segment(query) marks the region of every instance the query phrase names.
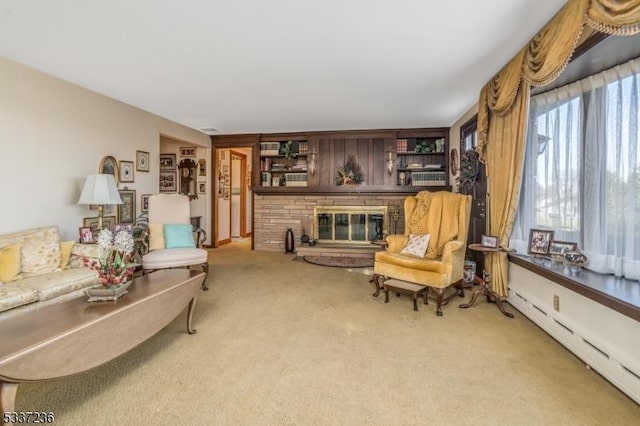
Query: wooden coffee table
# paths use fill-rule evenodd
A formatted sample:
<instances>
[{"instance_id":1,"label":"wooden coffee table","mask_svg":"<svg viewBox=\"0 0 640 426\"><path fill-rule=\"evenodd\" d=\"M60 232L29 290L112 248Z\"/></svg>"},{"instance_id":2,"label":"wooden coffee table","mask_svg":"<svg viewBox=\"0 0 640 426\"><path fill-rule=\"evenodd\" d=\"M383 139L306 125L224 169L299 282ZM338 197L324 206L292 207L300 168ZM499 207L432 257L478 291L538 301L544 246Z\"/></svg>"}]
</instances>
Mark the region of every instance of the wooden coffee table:
<instances>
[{"instance_id":1,"label":"wooden coffee table","mask_svg":"<svg viewBox=\"0 0 640 426\"><path fill-rule=\"evenodd\" d=\"M187 333L196 333L191 324L195 302L205 276L204 272L186 269L159 270L149 275L137 277L126 295L114 302L87 302L85 297L49 306L8 319L0 322L0 412L14 412L18 384L59 378L79 373L101 365L132 349L161 330L188 306L187 321Z\"/></svg>"},{"instance_id":2,"label":"wooden coffee table","mask_svg":"<svg viewBox=\"0 0 640 426\"><path fill-rule=\"evenodd\" d=\"M383 284L383 288L385 292L385 303L389 303L389 291L391 290L400 293L408 294L412 296L414 305L413 310L418 311L417 301L418 297L424 297L424 304L428 304L427 293L428 295L428 287L421 285L395 279L386 279Z\"/></svg>"}]
</instances>

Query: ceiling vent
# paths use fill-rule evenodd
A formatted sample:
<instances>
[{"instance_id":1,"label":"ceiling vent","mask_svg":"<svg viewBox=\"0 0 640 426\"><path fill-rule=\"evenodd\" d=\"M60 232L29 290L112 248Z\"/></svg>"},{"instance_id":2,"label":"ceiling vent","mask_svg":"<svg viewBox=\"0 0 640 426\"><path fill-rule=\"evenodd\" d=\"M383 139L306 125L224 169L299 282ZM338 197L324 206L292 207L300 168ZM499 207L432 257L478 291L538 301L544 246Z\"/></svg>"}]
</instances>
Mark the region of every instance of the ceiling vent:
<instances>
[{"instance_id":1,"label":"ceiling vent","mask_svg":"<svg viewBox=\"0 0 640 426\"><path fill-rule=\"evenodd\" d=\"M200 131L209 135L219 132L219 130L215 128L211 127L202 127L204 128L199 128Z\"/></svg>"}]
</instances>

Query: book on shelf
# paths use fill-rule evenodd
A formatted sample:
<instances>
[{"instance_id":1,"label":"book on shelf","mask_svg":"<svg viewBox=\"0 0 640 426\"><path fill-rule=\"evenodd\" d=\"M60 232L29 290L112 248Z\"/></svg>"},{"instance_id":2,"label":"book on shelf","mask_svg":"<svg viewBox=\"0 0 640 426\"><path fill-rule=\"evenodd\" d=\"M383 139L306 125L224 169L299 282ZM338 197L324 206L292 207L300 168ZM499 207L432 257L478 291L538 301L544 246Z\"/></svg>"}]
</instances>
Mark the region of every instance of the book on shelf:
<instances>
[{"instance_id":1,"label":"book on shelf","mask_svg":"<svg viewBox=\"0 0 640 426\"><path fill-rule=\"evenodd\" d=\"M280 143L278 142L261 142L260 145L260 155L263 156L275 156L279 155L280 147Z\"/></svg>"},{"instance_id":2,"label":"book on shelf","mask_svg":"<svg viewBox=\"0 0 640 426\"><path fill-rule=\"evenodd\" d=\"M307 142L302 141L298 143L298 154L301 155L307 155L308 151L308 142Z\"/></svg>"},{"instance_id":3,"label":"book on shelf","mask_svg":"<svg viewBox=\"0 0 640 426\"><path fill-rule=\"evenodd\" d=\"M289 187L293 187L306 186L308 181L306 173L285 173L285 186Z\"/></svg>"},{"instance_id":4,"label":"book on shelf","mask_svg":"<svg viewBox=\"0 0 640 426\"><path fill-rule=\"evenodd\" d=\"M269 172L262 172L261 175L261 186L266 187L271 186L271 173Z\"/></svg>"},{"instance_id":5,"label":"book on shelf","mask_svg":"<svg viewBox=\"0 0 640 426\"><path fill-rule=\"evenodd\" d=\"M411 185L416 186L446 186L446 179L445 172L439 171L425 171L423 172L413 172L411 176Z\"/></svg>"},{"instance_id":6,"label":"book on shelf","mask_svg":"<svg viewBox=\"0 0 640 426\"><path fill-rule=\"evenodd\" d=\"M407 151L408 140L406 139L397 139L396 142L396 149L397 153L406 153Z\"/></svg>"}]
</instances>

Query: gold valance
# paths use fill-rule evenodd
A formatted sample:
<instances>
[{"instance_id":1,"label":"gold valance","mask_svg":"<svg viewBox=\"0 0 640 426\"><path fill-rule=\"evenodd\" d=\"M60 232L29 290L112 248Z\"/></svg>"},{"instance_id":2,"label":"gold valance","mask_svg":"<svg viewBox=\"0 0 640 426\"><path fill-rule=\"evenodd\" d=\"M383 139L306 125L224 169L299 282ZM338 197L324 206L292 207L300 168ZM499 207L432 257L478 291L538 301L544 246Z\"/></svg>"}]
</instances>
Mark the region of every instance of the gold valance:
<instances>
[{"instance_id":1,"label":"gold valance","mask_svg":"<svg viewBox=\"0 0 640 426\"><path fill-rule=\"evenodd\" d=\"M587 39L580 34L584 31L589 32L585 25L601 32L619 35L631 35L640 32L640 0L569 0L567 4L537 33L523 49L486 84L481 93L479 101L478 130L478 149L481 161L486 161L484 150L489 123L489 111L502 116L512 107L521 84L532 86L544 86L555 80L568 64L578 44Z\"/></svg>"},{"instance_id":2,"label":"gold valance","mask_svg":"<svg viewBox=\"0 0 640 426\"><path fill-rule=\"evenodd\" d=\"M587 21L588 25L597 30L608 34L619 35L630 35L640 33L640 2L636 0L591 0L587 15Z\"/></svg>"}]
</instances>

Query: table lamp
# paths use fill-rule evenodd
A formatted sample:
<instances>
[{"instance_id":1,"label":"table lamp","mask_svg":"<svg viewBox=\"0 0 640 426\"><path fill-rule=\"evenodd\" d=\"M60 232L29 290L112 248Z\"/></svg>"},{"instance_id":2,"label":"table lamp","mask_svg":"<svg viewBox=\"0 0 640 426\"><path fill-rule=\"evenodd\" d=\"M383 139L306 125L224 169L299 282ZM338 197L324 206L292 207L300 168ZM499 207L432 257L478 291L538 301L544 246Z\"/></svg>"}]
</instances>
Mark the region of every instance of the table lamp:
<instances>
[{"instance_id":1,"label":"table lamp","mask_svg":"<svg viewBox=\"0 0 640 426\"><path fill-rule=\"evenodd\" d=\"M77 204L82 205L98 205L98 231L103 230L103 205L123 204L122 200L118 191L113 175L107 174L94 174L88 176L85 181L80 197Z\"/></svg>"}]
</instances>

